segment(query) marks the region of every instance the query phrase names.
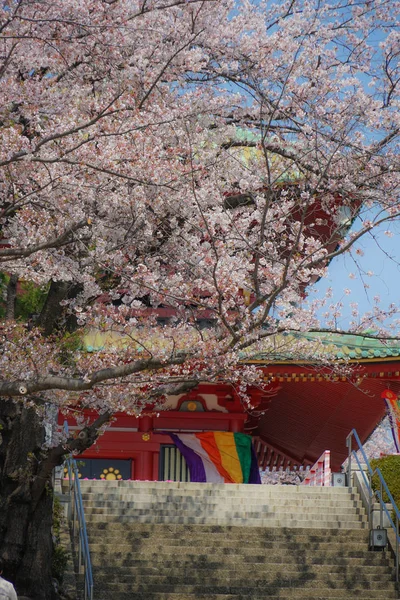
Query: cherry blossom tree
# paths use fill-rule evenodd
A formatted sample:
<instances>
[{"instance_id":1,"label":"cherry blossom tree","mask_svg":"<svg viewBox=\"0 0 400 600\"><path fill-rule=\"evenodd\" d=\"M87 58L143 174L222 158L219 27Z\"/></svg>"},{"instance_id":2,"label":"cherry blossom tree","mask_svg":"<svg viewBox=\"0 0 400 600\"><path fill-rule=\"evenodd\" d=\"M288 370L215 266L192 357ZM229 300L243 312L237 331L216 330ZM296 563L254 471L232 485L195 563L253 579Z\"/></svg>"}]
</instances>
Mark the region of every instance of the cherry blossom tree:
<instances>
[{"instance_id":1,"label":"cherry blossom tree","mask_svg":"<svg viewBox=\"0 0 400 600\"><path fill-rule=\"evenodd\" d=\"M289 0L283 2L218 0L19 0L5 0L0 11L0 127L2 138L0 152L1 236L0 259L6 287L4 318L1 328L0 433L0 551L19 590L41 600L53 598L49 565L51 498L46 492L52 470L68 451L79 452L90 446L117 410L139 415L144 410L159 410L166 395L195 387L200 381L221 379L236 384L247 404L246 385L263 385L251 359L262 351L264 358L285 350L285 333L336 329L340 308L312 295L313 284L326 275L331 260L339 254L357 252L357 240L399 217L399 99L400 3L392 0L335 1ZM43 425L51 405L61 410L95 408L100 415L93 424L83 423L80 437L65 440L54 433L50 446L44 446ZM365 316L355 315L351 330L358 333L374 326L379 336L397 336L397 306ZM21 281L34 285L43 298L28 320L16 319L15 306ZM292 345L289 352L323 363L328 359L316 344L308 345L299 337L298 347ZM98 332L100 347L89 353L83 339ZM318 317L325 305L328 316L322 323Z\"/></svg>"}]
</instances>

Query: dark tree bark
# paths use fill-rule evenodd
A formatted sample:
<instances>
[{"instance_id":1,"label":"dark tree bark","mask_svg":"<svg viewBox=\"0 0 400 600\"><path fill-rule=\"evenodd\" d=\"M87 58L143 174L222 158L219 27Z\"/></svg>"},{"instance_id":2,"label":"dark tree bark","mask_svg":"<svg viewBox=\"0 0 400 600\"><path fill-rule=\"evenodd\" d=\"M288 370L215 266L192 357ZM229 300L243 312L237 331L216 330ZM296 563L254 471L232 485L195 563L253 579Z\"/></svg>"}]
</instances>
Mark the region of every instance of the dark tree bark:
<instances>
[{"instance_id":1,"label":"dark tree bark","mask_svg":"<svg viewBox=\"0 0 400 600\"><path fill-rule=\"evenodd\" d=\"M11 275L9 282L7 286L6 311L5 318L7 320L13 320L15 317L17 290L18 277L15 275Z\"/></svg>"},{"instance_id":2,"label":"dark tree bark","mask_svg":"<svg viewBox=\"0 0 400 600\"><path fill-rule=\"evenodd\" d=\"M27 409L11 400L0 399L0 556L5 562L5 576L15 584L18 594L26 596L33 600L56 600L57 596L53 586L51 569L53 549L52 524L53 502L52 473L54 468L62 463L65 455L71 451L83 452L97 440L99 428L110 419L111 413L105 413L99 416L96 421L82 430L77 438L71 438L64 443L52 448L43 448L45 433L40 417L31 409Z\"/></svg>"},{"instance_id":3,"label":"dark tree bark","mask_svg":"<svg viewBox=\"0 0 400 600\"><path fill-rule=\"evenodd\" d=\"M0 398L0 556L5 562L5 577L14 583L19 596L23 595L35 600L55 600L57 596L53 584L52 569L53 544L52 527L53 505L52 472L54 467L62 463L65 450L62 446L51 450L42 448L45 441L45 430L40 418L34 410L24 408L22 404L6 398ZM46 301L38 320L46 335L50 335L56 329L63 317L60 301L77 293L77 287L64 282L52 282ZM16 287L17 279L12 275L7 292L7 319L13 319L15 314Z\"/></svg>"},{"instance_id":4,"label":"dark tree bark","mask_svg":"<svg viewBox=\"0 0 400 600\"><path fill-rule=\"evenodd\" d=\"M0 553L5 562L5 577L14 582L19 595L25 595L35 600L54 600L56 596L52 584L51 561L53 548L52 533L52 506L53 500L51 479L42 485L42 491L33 503L33 485L44 457L41 447L44 441L44 429L38 417L33 410L24 408L10 400L0 399Z\"/></svg>"},{"instance_id":5,"label":"dark tree bark","mask_svg":"<svg viewBox=\"0 0 400 600\"><path fill-rule=\"evenodd\" d=\"M70 331L76 328L76 319L70 316L66 317L65 313L65 309L60 303L64 300L74 298L81 290L81 286L70 282L58 281L51 281L50 288L45 302L41 312L35 324L42 328L44 335L49 336L58 328L62 325Z\"/></svg>"}]
</instances>

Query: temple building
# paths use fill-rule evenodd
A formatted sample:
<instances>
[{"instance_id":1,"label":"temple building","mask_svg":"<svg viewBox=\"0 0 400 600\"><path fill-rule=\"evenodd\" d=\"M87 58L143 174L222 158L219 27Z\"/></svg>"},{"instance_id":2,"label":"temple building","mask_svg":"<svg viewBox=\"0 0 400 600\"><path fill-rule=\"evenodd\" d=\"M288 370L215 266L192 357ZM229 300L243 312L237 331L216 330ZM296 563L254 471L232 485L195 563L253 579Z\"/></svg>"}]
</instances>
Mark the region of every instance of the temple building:
<instances>
[{"instance_id":1,"label":"temple building","mask_svg":"<svg viewBox=\"0 0 400 600\"><path fill-rule=\"evenodd\" d=\"M291 359L288 351L272 360L261 355L250 361L262 370L266 386L262 390L255 387L247 389L252 408L246 408L232 386L222 383L202 383L189 393L167 398L164 410L156 414L143 414L137 417L119 414L104 434L79 459L81 477L86 478L189 481L189 475L186 463L170 434L225 432L250 434L260 468L295 468L312 465L325 450L330 450L332 469L338 472L347 455L346 438L351 429L356 428L362 442L366 441L386 413L385 395L389 394L396 405L400 389L400 347L363 336L331 334L322 338L322 342L340 362L351 369L348 375L340 375L326 367L317 366L309 360ZM300 334L312 344L318 334ZM72 431L76 425L70 417L69 424Z\"/></svg>"}]
</instances>

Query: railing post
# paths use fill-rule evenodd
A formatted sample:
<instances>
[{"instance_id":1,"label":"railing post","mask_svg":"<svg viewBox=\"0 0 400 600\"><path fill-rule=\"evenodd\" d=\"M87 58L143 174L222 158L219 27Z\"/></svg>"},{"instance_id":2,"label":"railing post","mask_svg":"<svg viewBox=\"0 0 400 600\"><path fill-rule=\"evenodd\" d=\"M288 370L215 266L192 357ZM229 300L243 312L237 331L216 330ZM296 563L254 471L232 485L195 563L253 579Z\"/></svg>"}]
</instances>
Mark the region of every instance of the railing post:
<instances>
[{"instance_id":1,"label":"railing post","mask_svg":"<svg viewBox=\"0 0 400 600\"><path fill-rule=\"evenodd\" d=\"M351 481L351 462L352 446L352 442L351 438L352 436L352 432L350 432L346 439L346 445L348 449L348 455L347 476L347 483L348 487L351 487L352 482Z\"/></svg>"},{"instance_id":2,"label":"railing post","mask_svg":"<svg viewBox=\"0 0 400 600\"><path fill-rule=\"evenodd\" d=\"M310 485L312 486L316 486L316 469L313 467L310 471L311 478L310 481Z\"/></svg>"},{"instance_id":3,"label":"railing post","mask_svg":"<svg viewBox=\"0 0 400 600\"><path fill-rule=\"evenodd\" d=\"M368 480L369 484L368 488L369 500L368 504L369 506L369 513L368 517L369 523L369 529L373 529L373 509L374 497L374 493L372 489L372 477L370 472L368 472Z\"/></svg>"},{"instance_id":4,"label":"railing post","mask_svg":"<svg viewBox=\"0 0 400 600\"><path fill-rule=\"evenodd\" d=\"M72 509L71 507L72 527L72 536L74 540L75 538L75 520L76 516L75 495L75 488L72 480L69 481L71 481L70 485L71 495L71 501Z\"/></svg>"},{"instance_id":5,"label":"railing post","mask_svg":"<svg viewBox=\"0 0 400 600\"><path fill-rule=\"evenodd\" d=\"M399 519L396 513L396 537L395 541L396 549L395 555L396 563L396 583L398 586L399 582L399 532Z\"/></svg>"},{"instance_id":6,"label":"railing post","mask_svg":"<svg viewBox=\"0 0 400 600\"><path fill-rule=\"evenodd\" d=\"M330 487L331 485L331 478L330 457L330 452L328 449L326 452L325 450L324 467L324 477L323 486Z\"/></svg>"},{"instance_id":7,"label":"railing post","mask_svg":"<svg viewBox=\"0 0 400 600\"><path fill-rule=\"evenodd\" d=\"M82 541L80 529L80 528L78 524L78 573L81 574L82 570Z\"/></svg>"},{"instance_id":8,"label":"railing post","mask_svg":"<svg viewBox=\"0 0 400 600\"><path fill-rule=\"evenodd\" d=\"M323 482L324 463L323 459L321 460L322 456L318 461L317 466L317 474L318 472L317 478L316 485L320 486L324 485Z\"/></svg>"},{"instance_id":9,"label":"railing post","mask_svg":"<svg viewBox=\"0 0 400 600\"><path fill-rule=\"evenodd\" d=\"M85 600L93 600L93 579L90 556L82 498L79 480L79 475L76 463L73 459L71 454L67 459L69 481L70 509L71 530L73 542L78 544L78 574L83 571L84 579L84 596ZM68 425L66 421L63 428L68 436Z\"/></svg>"}]
</instances>

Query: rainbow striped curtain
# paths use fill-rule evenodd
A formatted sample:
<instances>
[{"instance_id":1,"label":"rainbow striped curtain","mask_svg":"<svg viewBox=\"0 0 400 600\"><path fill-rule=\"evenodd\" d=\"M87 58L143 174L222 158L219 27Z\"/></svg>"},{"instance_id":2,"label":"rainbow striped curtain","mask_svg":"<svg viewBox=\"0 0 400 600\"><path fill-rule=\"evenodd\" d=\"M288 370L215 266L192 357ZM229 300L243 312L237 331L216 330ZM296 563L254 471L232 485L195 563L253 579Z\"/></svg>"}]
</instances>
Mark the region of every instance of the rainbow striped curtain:
<instances>
[{"instance_id":1,"label":"rainbow striped curtain","mask_svg":"<svg viewBox=\"0 0 400 600\"><path fill-rule=\"evenodd\" d=\"M252 437L243 433L220 432L207 432L194 434L169 434L184 457L188 466L192 482L231 483L248 483L257 484L261 483L256 454L252 445Z\"/></svg>"}]
</instances>

